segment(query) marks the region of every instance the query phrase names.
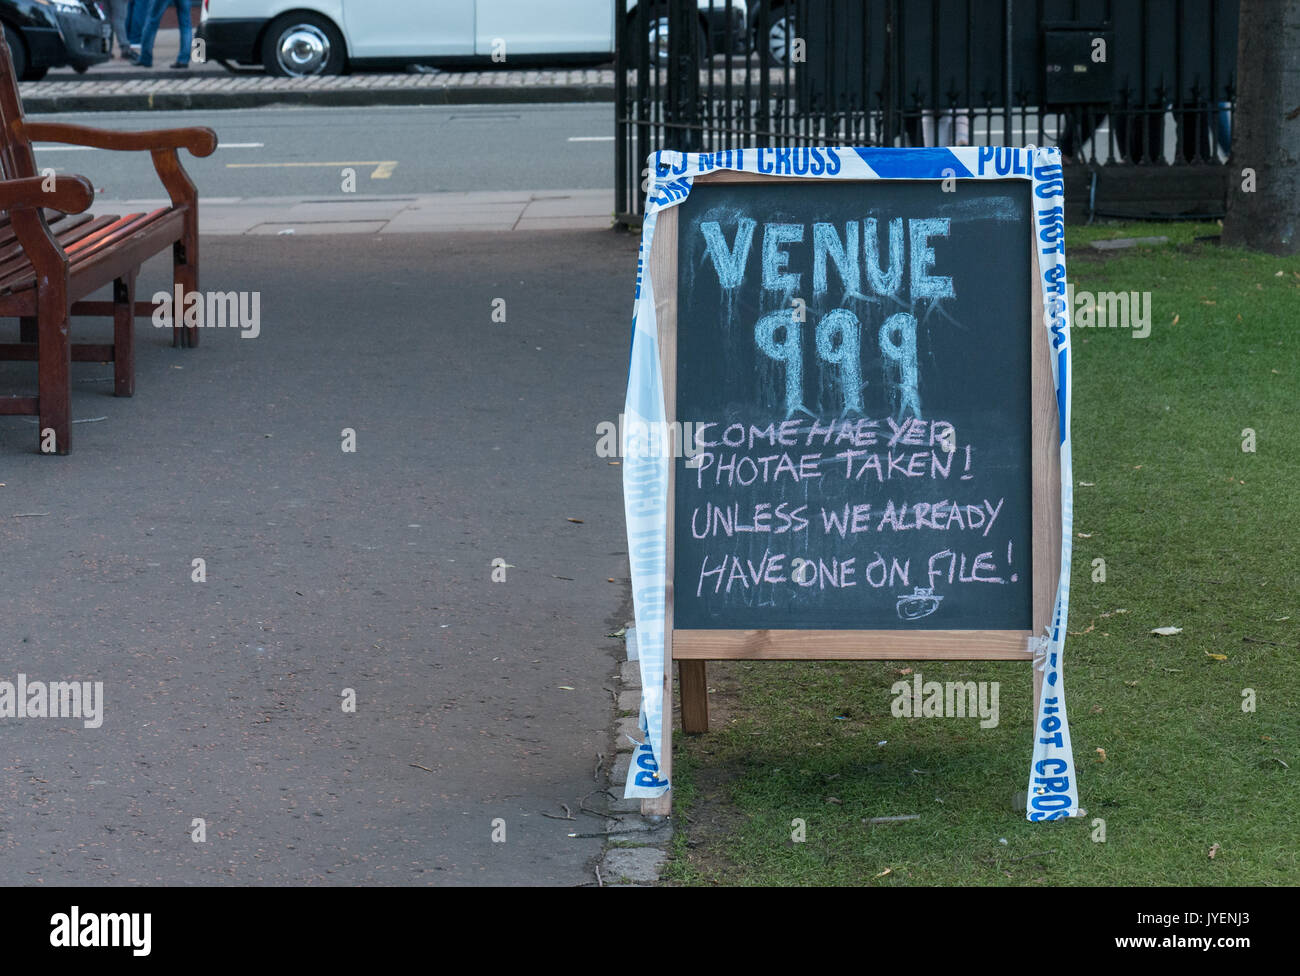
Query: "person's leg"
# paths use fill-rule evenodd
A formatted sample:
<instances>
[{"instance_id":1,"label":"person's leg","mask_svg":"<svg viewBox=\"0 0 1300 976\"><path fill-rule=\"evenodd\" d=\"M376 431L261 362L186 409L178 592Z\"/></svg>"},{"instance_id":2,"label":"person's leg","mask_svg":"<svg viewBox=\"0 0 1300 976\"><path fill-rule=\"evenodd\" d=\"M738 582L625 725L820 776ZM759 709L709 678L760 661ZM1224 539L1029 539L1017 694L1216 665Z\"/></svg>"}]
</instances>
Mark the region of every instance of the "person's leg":
<instances>
[{"instance_id":1,"label":"person's leg","mask_svg":"<svg viewBox=\"0 0 1300 976\"><path fill-rule=\"evenodd\" d=\"M119 51L119 56L126 57L130 46L127 34L127 14L128 0L109 0L109 15L114 35Z\"/></svg>"},{"instance_id":2,"label":"person's leg","mask_svg":"<svg viewBox=\"0 0 1300 976\"><path fill-rule=\"evenodd\" d=\"M141 41L141 51L138 64L144 67L152 67L153 49L160 21L166 8L169 4L169 0L152 0L150 10L144 25Z\"/></svg>"},{"instance_id":3,"label":"person's leg","mask_svg":"<svg viewBox=\"0 0 1300 976\"><path fill-rule=\"evenodd\" d=\"M144 25L152 0L129 0L129 5L127 19L127 33L128 43L133 47L139 47L141 43Z\"/></svg>"},{"instance_id":4,"label":"person's leg","mask_svg":"<svg viewBox=\"0 0 1300 976\"><path fill-rule=\"evenodd\" d=\"M172 0L176 6L180 31L180 44L176 63L186 65L190 62L193 43L193 30L191 18L191 7L188 0Z\"/></svg>"}]
</instances>

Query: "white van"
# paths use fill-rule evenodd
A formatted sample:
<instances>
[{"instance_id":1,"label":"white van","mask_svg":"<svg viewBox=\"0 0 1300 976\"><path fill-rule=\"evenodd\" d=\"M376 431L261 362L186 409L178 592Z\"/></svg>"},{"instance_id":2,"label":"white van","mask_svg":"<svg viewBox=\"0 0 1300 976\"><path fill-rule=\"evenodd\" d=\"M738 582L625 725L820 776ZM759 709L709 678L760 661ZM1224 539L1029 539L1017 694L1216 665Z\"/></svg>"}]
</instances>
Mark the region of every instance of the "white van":
<instances>
[{"instance_id":1,"label":"white van","mask_svg":"<svg viewBox=\"0 0 1300 976\"><path fill-rule=\"evenodd\" d=\"M615 30L632 22L638 0L622 0L627 12L621 24L614 23L619 0L203 0L199 37L204 40L207 60L262 66L270 73L285 76L339 74L353 67L400 69L412 64L449 66L499 62L524 64L597 62L609 60L614 51ZM728 53L722 48L744 34L746 0L697 0L701 23L701 54ZM667 16L663 0L639 0L650 4L645 21L652 53L666 50Z\"/></svg>"}]
</instances>

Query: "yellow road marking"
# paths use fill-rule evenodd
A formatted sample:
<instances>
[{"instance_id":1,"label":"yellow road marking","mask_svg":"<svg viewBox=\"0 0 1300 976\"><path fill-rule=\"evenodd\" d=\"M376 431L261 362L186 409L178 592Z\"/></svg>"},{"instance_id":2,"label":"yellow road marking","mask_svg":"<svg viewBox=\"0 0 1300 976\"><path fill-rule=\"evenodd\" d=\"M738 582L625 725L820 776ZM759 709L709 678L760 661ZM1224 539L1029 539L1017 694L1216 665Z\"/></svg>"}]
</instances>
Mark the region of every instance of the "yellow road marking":
<instances>
[{"instance_id":1,"label":"yellow road marking","mask_svg":"<svg viewBox=\"0 0 1300 976\"><path fill-rule=\"evenodd\" d=\"M252 163L227 163L225 168L288 168L323 167L327 168L360 167L372 166L376 168L370 174L371 179L386 179L390 178L399 161L342 161L338 162L304 162Z\"/></svg>"}]
</instances>

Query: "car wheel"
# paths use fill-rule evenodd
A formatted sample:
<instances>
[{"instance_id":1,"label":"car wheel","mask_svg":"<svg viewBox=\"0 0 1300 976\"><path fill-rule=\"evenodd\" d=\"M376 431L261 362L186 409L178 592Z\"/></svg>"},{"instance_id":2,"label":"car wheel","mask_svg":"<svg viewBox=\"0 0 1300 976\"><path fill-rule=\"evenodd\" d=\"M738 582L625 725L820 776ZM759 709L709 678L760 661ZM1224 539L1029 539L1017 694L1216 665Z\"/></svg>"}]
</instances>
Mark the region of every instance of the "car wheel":
<instances>
[{"instance_id":1,"label":"car wheel","mask_svg":"<svg viewBox=\"0 0 1300 976\"><path fill-rule=\"evenodd\" d=\"M26 81L38 81L44 79L50 69L47 67L39 68L27 68L21 76L21 80ZM77 70L83 72L86 70L84 67Z\"/></svg>"},{"instance_id":2,"label":"car wheel","mask_svg":"<svg viewBox=\"0 0 1300 976\"><path fill-rule=\"evenodd\" d=\"M782 68L787 62L795 37L795 15L793 9L786 7L777 12L770 21L766 46L769 63Z\"/></svg>"},{"instance_id":3,"label":"car wheel","mask_svg":"<svg viewBox=\"0 0 1300 976\"><path fill-rule=\"evenodd\" d=\"M4 27L4 36L8 45L15 75L21 81L25 76L27 59L25 46L20 36L7 23Z\"/></svg>"},{"instance_id":4,"label":"car wheel","mask_svg":"<svg viewBox=\"0 0 1300 976\"><path fill-rule=\"evenodd\" d=\"M313 14L304 13L286 15L273 22L267 30L263 40L263 65L269 74L284 77L298 77L342 74L346 63L345 44L339 31L327 19Z\"/></svg>"}]
</instances>

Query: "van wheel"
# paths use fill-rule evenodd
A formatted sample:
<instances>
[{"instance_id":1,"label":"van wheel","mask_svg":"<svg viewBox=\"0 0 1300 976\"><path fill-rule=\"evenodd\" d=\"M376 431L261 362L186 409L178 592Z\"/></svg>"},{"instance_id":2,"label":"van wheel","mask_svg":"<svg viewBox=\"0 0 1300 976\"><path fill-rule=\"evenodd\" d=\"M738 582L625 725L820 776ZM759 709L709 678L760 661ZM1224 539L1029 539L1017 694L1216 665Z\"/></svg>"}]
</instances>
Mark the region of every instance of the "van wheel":
<instances>
[{"instance_id":1,"label":"van wheel","mask_svg":"<svg viewBox=\"0 0 1300 976\"><path fill-rule=\"evenodd\" d=\"M335 26L326 18L313 14L301 13L282 16L273 22L265 33L262 47L263 65L269 74L284 77L299 77L342 74L346 63L346 52L343 38Z\"/></svg>"}]
</instances>

